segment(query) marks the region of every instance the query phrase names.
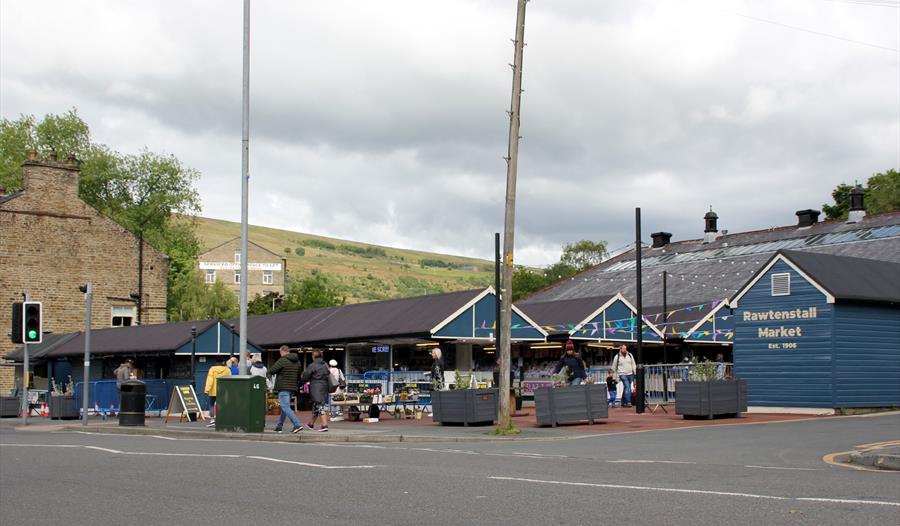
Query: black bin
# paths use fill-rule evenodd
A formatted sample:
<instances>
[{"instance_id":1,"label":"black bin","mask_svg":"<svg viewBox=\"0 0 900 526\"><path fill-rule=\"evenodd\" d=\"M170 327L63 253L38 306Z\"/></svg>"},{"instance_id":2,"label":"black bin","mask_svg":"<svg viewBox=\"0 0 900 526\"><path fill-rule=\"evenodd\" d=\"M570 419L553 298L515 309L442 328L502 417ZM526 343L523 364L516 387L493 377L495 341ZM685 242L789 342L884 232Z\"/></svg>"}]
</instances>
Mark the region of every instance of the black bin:
<instances>
[{"instance_id":1,"label":"black bin","mask_svg":"<svg viewBox=\"0 0 900 526\"><path fill-rule=\"evenodd\" d=\"M119 426L145 426L145 415L146 383L136 380L129 380L124 382L120 386L120 411L118 417Z\"/></svg>"}]
</instances>

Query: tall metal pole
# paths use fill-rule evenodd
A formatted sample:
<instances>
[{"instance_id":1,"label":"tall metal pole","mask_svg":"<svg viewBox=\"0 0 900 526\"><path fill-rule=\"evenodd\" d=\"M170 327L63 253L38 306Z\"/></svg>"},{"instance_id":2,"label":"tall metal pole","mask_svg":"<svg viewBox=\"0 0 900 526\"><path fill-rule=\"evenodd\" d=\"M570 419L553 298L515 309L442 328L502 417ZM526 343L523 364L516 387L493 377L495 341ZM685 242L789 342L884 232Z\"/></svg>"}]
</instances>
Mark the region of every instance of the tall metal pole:
<instances>
[{"instance_id":1,"label":"tall metal pole","mask_svg":"<svg viewBox=\"0 0 900 526\"><path fill-rule=\"evenodd\" d=\"M507 180L504 229L504 255L502 283L502 289L498 292L503 300L499 330L501 339L500 356L500 387L498 425L500 431L512 429L509 399L510 385L510 347L512 304L512 285L517 165L520 121L521 95L525 18L527 0L517 0L517 12L512 90L511 99L508 154L507 159Z\"/></svg>"},{"instance_id":2,"label":"tall metal pole","mask_svg":"<svg viewBox=\"0 0 900 526\"><path fill-rule=\"evenodd\" d=\"M248 203L249 173L249 125L250 109L249 105L250 51L250 0L243 0L243 62L242 99L242 209L241 216L240 307L239 374L244 375L248 374L247 351L248 261Z\"/></svg>"},{"instance_id":3,"label":"tall metal pole","mask_svg":"<svg viewBox=\"0 0 900 526\"><path fill-rule=\"evenodd\" d=\"M642 355L643 341L642 335L643 327L642 284L641 253L642 248L641 239L641 210L638 206L635 210L636 248L635 252L636 264L636 297L637 319L637 357L636 355L637 366L635 382L637 399L635 405L636 414L641 414L645 412L644 380L643 376L644 372Z\"/></svg>"},{"instance_id":4,"label":"tall metal pole","mask_svg":"<svg viewBox=\"0 0 900 526\"><path fill-rule=\"evenodd\" d=\"M83 427L88 425L89 398L89 394L88 390L90 377L90 365L91 357L90 352L92 297L92 283L88 283L84 286L86 315L85 322L85 340L83 370L82 422Z\"/></svg>"},{"instance_id":5,"label":"tall metal pole","mask_svg":"<svg viewBox=\"0 0 900 526\"><path fill-rule=\"evenodd\" d=\"M197 330L195 326L191 326L191 333L191 371L192 387L193 385L196 391L197 388L196 381L195 368L196 346L196 338Z\"/></svg>"},{"instance_id":6,"label":"tall metal pole","mask_svg":"<svg viewBox=\"0 0 900 526\"><path fill-rule=\"evenodd\" d=\"M494 331L495 337L495 352L499 351L501 344L500 324L501 312L500 290L501 268L501 256L500 233L495 233L495 290L496 294L495 311L495 327Z\"/></svg>"},{"instance_id":7,"label":"tall metal pole","mask_svg":"<svg viewBox=\"0 0 900 526\"><path fill-rule=\"evenodd\" d=\"M30 363L28 345L23 337L23 385L22 392L23 396L22 405L22 420L23 424L27 425L28 419L28 415L30 408L28 398L28 384ZM25 303L26 302L30 301L30 293L23 293ZM24 304L23 306L22 317L24 321Z\"/></svg>"},{"instance_id":8,"label":"tall metal pole","mask_svg":"<svg viewBox=\"0 0 900 526\"><path fill-rule=\"evenodd\" d=\"M137 303L137 324L138 326L142 325L143 297L143 256L144 238L143 225L139 233L138 262L138 295L136 303Z\"/></svg>"},{"instance_id":9,"label":"tall metal pole","mask_svg":"<svg viewBox=\"0 0 900 526\"><path fill-rule=\"evenodd\" d=\"M667 271L664 270L662 274L663 308L663 362L664 364L668 363L667 358L667 345L666 341L667 325L668 312L667 309Z\"/></svg>"}]
</instances>

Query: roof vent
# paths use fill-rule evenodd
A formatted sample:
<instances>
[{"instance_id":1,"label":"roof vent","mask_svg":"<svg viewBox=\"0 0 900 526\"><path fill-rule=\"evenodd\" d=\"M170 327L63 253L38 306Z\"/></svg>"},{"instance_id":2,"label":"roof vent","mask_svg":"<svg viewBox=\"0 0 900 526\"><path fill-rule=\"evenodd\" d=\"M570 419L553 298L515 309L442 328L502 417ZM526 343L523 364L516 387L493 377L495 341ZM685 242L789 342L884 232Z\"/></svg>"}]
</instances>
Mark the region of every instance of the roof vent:
<instances>
[{"instance_id":1,"label":"roof vent","mask_svg":"<svg viewBox=\"0 0 900 526\"><path fill-rule=\"evenodd\" d=\"M796 211L796 215L798 216L798 227L807 227L817 223L820 213L821 212L817 210L808 209Z\"/></svg>"},{"instance_id":2,"label":"roof vent","mask_svg":"<svg viewBox=\"0 0 900 526\"><path fill-rule=\"evenodd\" d=\"M862 220L866 214L864 203L864 191L858 184L857 186L850 191L850 206L847 223L856 223Z\"/></svg>"},{"instance_id":3,"label":"roof vent","mask_svg":"<svg viewBox=\"0 0 900 526\"><path fill-rule=\"evenodd\" d=\"M704 217L705 224L704 235L704 242L709 243L714 241L718 236L717 222L718 218L717 214L713 211L711 205L709 210Z\"/></svg>"},{"instance_id":4,"label":"roof vent","mask_svg":"<svg viewBox=\"0 0 900 526\"><path fill-rule=\"evenodd\" d=\"M660 248L665 246L669 244L671 239L672 234L667 232L658 232L651 234L652 241L652 248Z\"/></svg>"},{"instance_id":5,"label":"roof vent","mask_svg":"<svg viewBox=\"0 0 900 526\"><path fill-rule=\"evenodd\" d=\"M791 285L791 273L776 273L771 275L771 296L786 296L790 295Z\"/></svg>"}]
</instances>

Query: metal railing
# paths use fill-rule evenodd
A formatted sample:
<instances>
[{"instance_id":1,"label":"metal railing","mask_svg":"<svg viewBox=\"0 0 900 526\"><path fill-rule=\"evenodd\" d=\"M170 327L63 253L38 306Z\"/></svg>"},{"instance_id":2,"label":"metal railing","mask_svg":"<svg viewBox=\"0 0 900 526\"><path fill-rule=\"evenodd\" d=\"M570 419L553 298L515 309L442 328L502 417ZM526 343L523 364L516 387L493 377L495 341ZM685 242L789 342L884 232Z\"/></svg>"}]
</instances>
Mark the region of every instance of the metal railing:
<instances>
[{"instance_id":1,"label":"metal railing","mask_svg":"<svg viewBox=\"0 0 900 526\"><path fill-rule=\"evenodd\" d=\"M677 364L657 364L644 366L644 387L646 403L656 405L666 405L676 401L676 386L679 382L690 380L692 370L698 364L690 363L679 363ZM717 379L731 379L733 375L733 363L715 363L715 375Z\"/></svg>"},{"instance_id":2,"label":"metal railing","mask_svg":"<svg viewBox=\"0 0 900 526\"><path fill-rule=\"evenodd\" d=\"M119 410L119 393L116 380L101 380L89 382L88 387L89 402L88 407L89 414L116 414ZM145 411L149 414L159 415L166 409L172 389L176 386L193 384L190 379L150 379L146 380L140 380L146 384L146 400ZM75 384L75 407L80 411L83 401L83 381ZM208 408L208 397L202 393L197 393L201 407Z\"/></svg>"}]
</instances>

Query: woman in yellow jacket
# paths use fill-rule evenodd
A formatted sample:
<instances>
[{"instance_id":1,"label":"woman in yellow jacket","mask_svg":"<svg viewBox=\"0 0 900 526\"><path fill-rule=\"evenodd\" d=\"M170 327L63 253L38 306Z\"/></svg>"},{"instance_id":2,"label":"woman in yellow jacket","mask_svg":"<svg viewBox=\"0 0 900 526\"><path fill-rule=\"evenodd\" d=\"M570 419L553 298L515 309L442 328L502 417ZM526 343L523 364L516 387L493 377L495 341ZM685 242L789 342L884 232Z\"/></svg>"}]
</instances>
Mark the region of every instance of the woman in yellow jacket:
<instances>
[{"instance_id":1,"label":"woman in yellow jacket","mask_svg":"<svg viewBox=\"0 0 900 526\"><path fill-rule=\"evenodd\" d=\"M210 399L209 407L211 420L207 427L213 427L215 424L215 407L217 392L218 377L231 375L230 369L225 363L224 357L215 365L210 368L206 379L204 392Z\"/></svg>"}]
</instances>

